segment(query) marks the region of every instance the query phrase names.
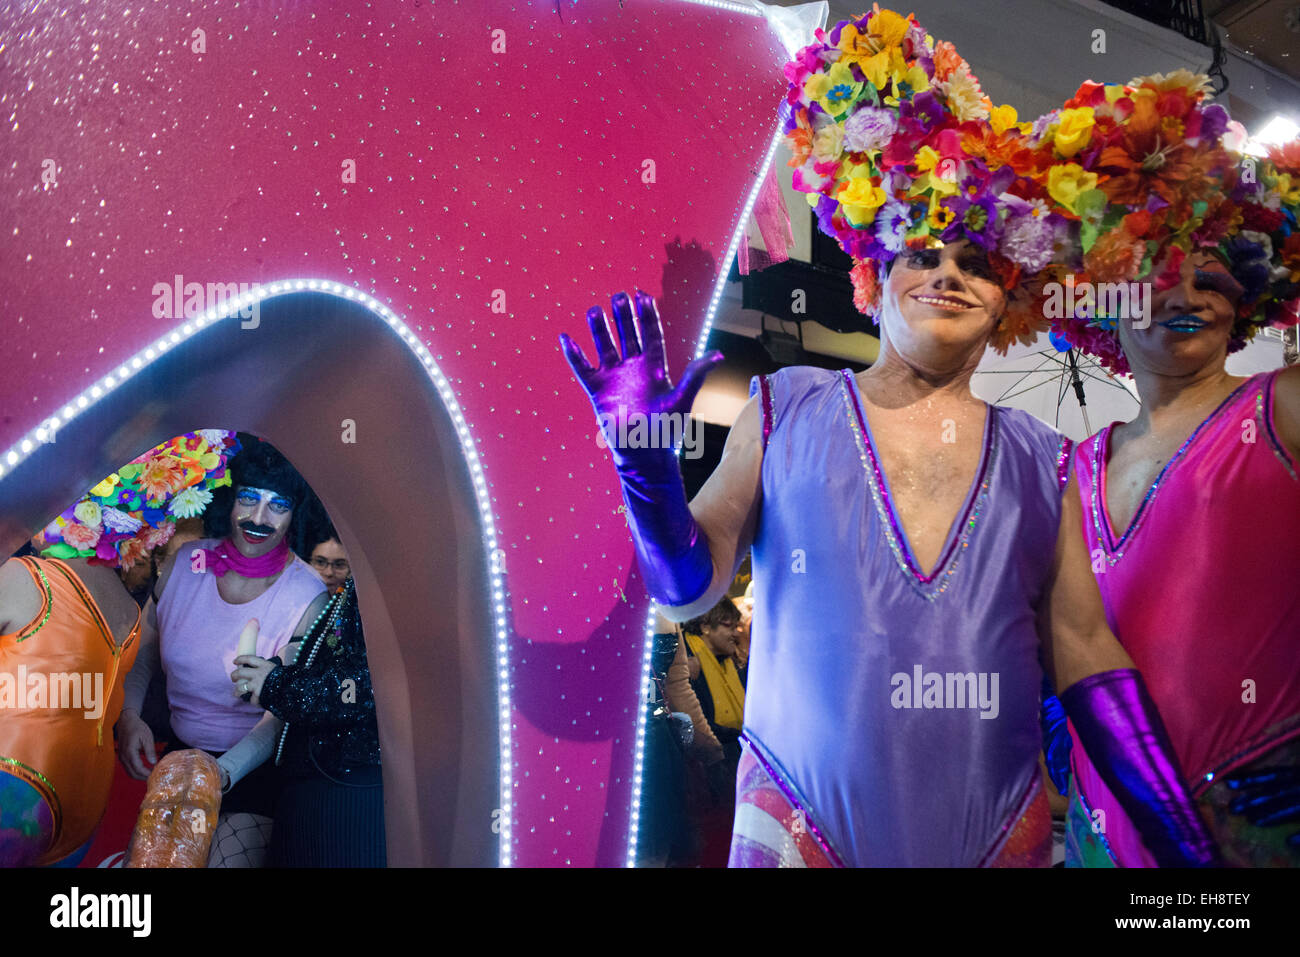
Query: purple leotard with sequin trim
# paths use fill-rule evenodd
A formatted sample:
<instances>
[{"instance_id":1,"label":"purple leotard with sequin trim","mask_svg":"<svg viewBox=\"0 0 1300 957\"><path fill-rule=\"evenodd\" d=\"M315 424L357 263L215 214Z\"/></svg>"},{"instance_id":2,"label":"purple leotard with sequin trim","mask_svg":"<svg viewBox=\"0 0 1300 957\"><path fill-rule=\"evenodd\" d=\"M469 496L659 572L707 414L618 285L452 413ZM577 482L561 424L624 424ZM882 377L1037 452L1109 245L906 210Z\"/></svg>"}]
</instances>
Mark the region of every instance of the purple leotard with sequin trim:
<instances>
[{"instance_id":1,"label":"purple leotard with sequin trim","mask_svg":"<svg viewBox=\"0 0 1300 957\"><path fill-rule=\"evenodd\" d=\"M769 376L771 416L762 469L762 508L753 549L755 603L744 735L835 859L850 866L976 866L990 862L1038 786L1040 664L1036 610L1051 574L1069 441L1025 412L995 407L989 412L977 476L931 576L917 571L875 456L853 374L792 366Z\"/></svg>"}]
</instances>

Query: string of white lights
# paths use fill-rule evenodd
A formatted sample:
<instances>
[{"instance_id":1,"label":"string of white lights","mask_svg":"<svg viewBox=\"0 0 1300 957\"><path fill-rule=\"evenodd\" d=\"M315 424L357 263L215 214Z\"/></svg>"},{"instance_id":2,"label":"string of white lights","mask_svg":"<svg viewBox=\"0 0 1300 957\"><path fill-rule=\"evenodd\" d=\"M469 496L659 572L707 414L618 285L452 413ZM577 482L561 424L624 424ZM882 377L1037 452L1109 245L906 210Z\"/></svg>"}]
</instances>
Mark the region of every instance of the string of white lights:
<instances>
[{"instance_id":1,"label":"string of white lights","mask_svg":"<svg viewBox=\"0 0 1300 957\"><path fill-rule=\"evenodd\" d=\"M644 705L650 693L652 681L651 664L656 611L652 600L647 620L638 705L638 717L633 774L633 787L626 867L636 866L644 766L643 760L647 710ZM783 104L775 133L760 168L758 176L744 206L719 272L695 353L696 359L704 354L717 308L725 290L732 261L746 232L750 215L766 178L777 149L783 139L783 129L789 105ZM706 0L688 0L688 2L706 2Z\"/></svg>"},{"instance_id":2,"label":"string of white lights","mask_svg":"<svg viewBox=\"0 0 1300 957\"><path fill-rule=\"evenodd\" d=\"M483 466L453 389L425 345L392 310L367 293L330 280L294 279L263 284L192 319L158 340L81 393L7 451L0 461L0 480L27 459L41 443L51 441L55 433L145 367L213 323L236 317L238 313L272 297L306 291L326 293L359 303L382 318L421 361L452 420L472 479L488 557L495 619L499 739L500 815L493 814L494 831L499 828L499 865L506 868L512 865L512 792L508 638L504 563L498 541Z\"/></svg>"}]
</instances>

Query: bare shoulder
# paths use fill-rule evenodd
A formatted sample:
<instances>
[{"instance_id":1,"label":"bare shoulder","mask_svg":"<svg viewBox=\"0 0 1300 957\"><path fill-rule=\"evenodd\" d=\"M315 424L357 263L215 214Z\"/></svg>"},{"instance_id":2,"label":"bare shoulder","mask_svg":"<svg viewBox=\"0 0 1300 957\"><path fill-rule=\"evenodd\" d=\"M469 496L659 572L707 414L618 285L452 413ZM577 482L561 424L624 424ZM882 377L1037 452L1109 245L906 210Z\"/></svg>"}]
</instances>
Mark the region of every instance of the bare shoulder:
<instances>
[{"instance_id":1,"label":"bare shoulder","mask_svg":"<svg viewBox=\"0 0 1300 957\"><path fill-rule=\"evenodd\" d=\"M1291 454L1296 457L1300 457L1300 364L1283 369L1277 376L1274 397L1274 420L1279 436Z\"/></svg>"},{"instance_id":2,"label":"bare shoulder","mask_svg":"<svg viewBox=\"0 0 1300 957\"><path fill-rule=\"evenodd\" d=\"M41 594L23 562L16 558L11 558L0 565L0 634L8 634L30 621L41 607Z\"/></svg>"}]
</instances>

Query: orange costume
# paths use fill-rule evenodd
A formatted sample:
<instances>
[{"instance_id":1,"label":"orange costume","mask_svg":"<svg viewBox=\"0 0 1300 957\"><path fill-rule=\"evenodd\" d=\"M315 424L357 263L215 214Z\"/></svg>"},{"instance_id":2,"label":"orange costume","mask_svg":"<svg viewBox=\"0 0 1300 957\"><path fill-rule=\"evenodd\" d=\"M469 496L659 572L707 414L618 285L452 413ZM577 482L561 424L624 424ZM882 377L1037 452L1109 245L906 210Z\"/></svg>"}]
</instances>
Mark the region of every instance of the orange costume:
<instances>
[{"instance_id":1,"label":"orange costume","mask_svg":"<svg viewBox=\"0 0 1300 957\"><path fill-rule=\"evenodd\" d=\"M131 668L137 651L141 624L139 616L125 641L119 646L96 602L71 567L58 559L26 557L20 559L42 596L42 608L34 619L16 632L0 636L0 703L5 704L0 721L0 791L22 800L18 792L27 790L32 810L21 827L30 841L33 829L47 837L43 851L31 863L39 866L54 863L69 855L90 838L105 811L116 764L112 733L123 703L122 680ZM15 824L0 817L0 824L14 830ZM0 832L0 852L5 835Z\"/></svg>"}]
</instances>

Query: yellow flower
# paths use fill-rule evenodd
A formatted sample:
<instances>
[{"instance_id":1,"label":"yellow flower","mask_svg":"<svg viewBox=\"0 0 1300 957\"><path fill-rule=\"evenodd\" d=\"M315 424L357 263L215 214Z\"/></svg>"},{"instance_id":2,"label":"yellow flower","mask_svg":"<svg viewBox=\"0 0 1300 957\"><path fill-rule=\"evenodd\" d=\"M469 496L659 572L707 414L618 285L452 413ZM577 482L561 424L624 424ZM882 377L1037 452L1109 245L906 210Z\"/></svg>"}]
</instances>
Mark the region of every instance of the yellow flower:
<instances>
[{"instance_id":1,"label":"yellow flower","mask_svg":"<svg viewBox=\"0 0 1300 957\"><path fill-rule=\"evenodd\" d=\"M948 227L954 219L955 214L950 208L933 204L928 215L928 222L932 230L940 232Z\"/></svg>"},{"instance_id":2,"label":"yellow flower","mask_svg":"<svg viewBox=\"0 0 1300 957\"><path fill-rule=\"evenodd\" d=\"M804 92L808 99L816 101L829 116L836 118L845 112L861 93L862 84L855 81L849 66L843 61L833 64L828 72L812 74L805 83Z\"/></svg>"},{"instance_id":3,"label":"yellow flower","mask_svg":"<svg viewBox=\"0 0 1300 957\"><path fill-rule=\"evenodd\" d=\"M843 152L844 127L837 123L832 123L825 126L813 136L812 156L815 161L822 163L839 159Z\"/></svg>"},{"instance_id":4,"label":"yellow flower","mask_svg":"<svg viewBox=\"0 0 1300 957\"><path fill-rule=\"evenodd\" d=\"M900 46L910 26L909 21L905 18L891 10L878 10L868 19L869 44L877 51Z\"/></svg>"},{"instance_id":5,"label":"yellow flower","mask_svg":"<svg viewBox=\"0 0 1300 957\"><path fill-rule=\"evenodd\" d=\"M1283 203L1290 205L1300 204L1300 177L1294 177L1287 173L1278 172L1272 187L1279 195Z\"/></svg>"},{"instance_id":6,"label":"yellow flower","mask_svg":"<svg viewBox=\"0 0 1300 957\"><path fill-rule=\"evenodd\" d=\"M910 195L919 195L931 190L939 197L955 194L958 188L955 179L946 178L944 172L955 173L955 165L940 167L941 157L932 147L924 146L915 154L915 165L919 173L909 190Z\"/></svg>"},{"instance_id":7,"label":"yellow flower","mask_svg":"<svg viewBox=\"0 0 1300 957\"><path fill-rule=\"evenodd\" d=\"M859 65L868 82L878 90L884 89L891 80L891 57L889 52L882 52L860 61Z\"/></svg>"},{"instance_id":8,"label":"yellow flower","mask_svg":"<svg viewBox=\"0 0 1300 957\"><path fill-rule=\"evenodd\" d=\"M1016 109L1010 105L1004 105L991 108L989 118L994 133L999 135L1017 124L1018 115Z\"/></svg>"},{"instance_id":9,"label":"yellow flower","mask_svg":"<svg viewBox=\"0 0 1300 957\"><path fill-rule=\"evenodd\" d=\"M113 490L119 483L119 476L115 473L110 475L97 484L90 490L89 495L97 497L106 497L112 494Z\"/></svg>"},{"instance_id":10,"label":"yellow flower","mask_svg":"<svg viewBox=\"0 0 1300 957\"><path fill-rule=\"evenodd\" d=\"M1088 172L1076 163L1052 166L1048 174L1048 190L1053 199L1074 213L1076 203L1080 195L1096 187L1099 177L1094 173Z\"/></svg>"},{"instance_id":11,"label":"yellow flower","mask_svg":"<svg viewBox=\"0 0 1300 957\"><path fill-rule=\"evenodd\" d=\"M1090 106L1073 109L1066 109L1061 111L1059 122L1054 138L1054 145L1058 153L1065 158L1072 158L1084 147L1088 145L1095 122L1094 111Z\"/></svg>"},{"instance_id":12,"label":"yellow flower","mask_svg":"<svg viewBox=\"0 0 1300 957\"><path fill-rule=\"evenodd\" d=\"M842 180L835 197L841 205L846 220L856 228L861 228L874 220L877 209L885 203L887 197L883 189L871 182L871 168L869 164L854 164L848 176Z\"/></svg>"}]
</instances>

